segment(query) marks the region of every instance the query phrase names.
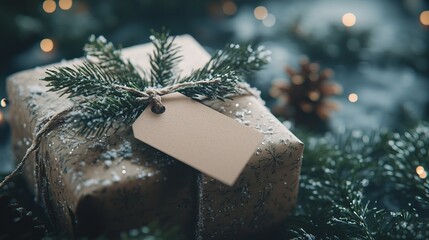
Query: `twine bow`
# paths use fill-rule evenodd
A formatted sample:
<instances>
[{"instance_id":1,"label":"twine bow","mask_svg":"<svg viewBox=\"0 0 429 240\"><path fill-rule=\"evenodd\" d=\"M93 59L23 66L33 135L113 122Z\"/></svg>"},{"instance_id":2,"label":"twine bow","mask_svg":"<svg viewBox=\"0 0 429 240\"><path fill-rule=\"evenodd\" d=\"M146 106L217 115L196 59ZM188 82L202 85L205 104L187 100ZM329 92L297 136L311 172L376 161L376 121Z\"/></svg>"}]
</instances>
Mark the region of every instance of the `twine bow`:
<instances>
[{"instance_id":1,"label":"twine bow","mask_svg":"<svg viewBox=\"0 0 429 240\"><path fill-rule=\"evenodd\" d=\"M133 88L125 86L119 85L114 85L114 87L123 91L128 92L136 96L136 100L145 103L152 103L151 111L157 114L162 114L166 109L162 102L162 96L171 93L179 91L180 89L187 88L198 85L207 85L219 82L222 80L219 78L215 78L215 79L195 81L193 82L184 82L161 88L148 88L143 91Z\"/></svg>"}]
</instances>

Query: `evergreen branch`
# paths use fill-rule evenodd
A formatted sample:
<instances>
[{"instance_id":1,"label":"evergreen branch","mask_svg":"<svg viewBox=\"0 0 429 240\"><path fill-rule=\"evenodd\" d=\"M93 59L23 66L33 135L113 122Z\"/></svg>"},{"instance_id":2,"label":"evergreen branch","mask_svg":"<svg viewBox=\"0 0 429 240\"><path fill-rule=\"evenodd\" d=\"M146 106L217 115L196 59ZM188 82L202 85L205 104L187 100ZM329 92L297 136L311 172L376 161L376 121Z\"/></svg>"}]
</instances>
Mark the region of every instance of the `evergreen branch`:
<instances>
[{"instance_id":1,"label":"evergreen branch","mask_svg":"<svg viewBox=\"0 0 429 240\"><path fill-rule=\"evenodd\" d=\"M150 74L151 86L156 87L163 87L174 84L176 78L175 73L178 63L181 59L181 57L178 52L179 52L179 47L175 45L174 41L174 37L170 36L169 32L165 30L159 33L152 31L150 38L155 48L151 56L149 56L151 69Z\"/></svg>"},{"instance_id":2,"label":"evergreen branch","mask_svg":"<svg viewBox=\"0 0 429 240\"><path fill-rule=\"evenodd\" d=\"M149 86L149 81L146 79L141 77L134 65L128 60L128 61L123 60L121 54L121 50L115 47L112 43L107 41L102 35L97 38L93 35L91 35L88 43L84 46L84 50L86 58L91 62L97 65L107 73L113 76L115 80L120 84L127 85L131 85L139 89L143 89Z\"/></svg>"},{"instance_id":3,"label":"evergreen branch","mask_svg":"<svg viewBox=\"0 0 429 240\"><path fill-rule=\"evenodd\" d=\"M420 125L413 129L407 131L403 134L394 134L392 138L388 143L388 158L385 158L383 175L392 181L395 185L395 189L406 193L411 191L416 193L416 198L420 203L422 208L429 209L429 163L428 159L429 153L429 124L425 123Z\"/></svg>"},{"instance_id":4,"label":"evergreen branch","mask_svg":"<svg viewBox=\"0 0 429 240\"><path fill-rule=\"evenodd\" d=\"M85 135L105 133L116 121L120 121L127 125L133 122L151 101L156 105L155 109L162 110L161 96L170 92L177 91L189 97L196 99L217 99L224 100L238 93L237 85L245 75L262 68L268 61L268 52L261 48L255 50L249 45L245 47L237 45L229 45L223 50L216 53L204 67L194 72L188 77L180 79L176 71L177 64L181 59L178 53L179 49L174 42L174 38L170 36L168 32L153 33L151 39L155 49L150 58L150 75L148 80L146 72L142 78L132 63L122 59L121 52L103 37L96 38L92 35L84 48L87 58L82 65L71 67L58 67L52 70L47 70L47 76L42 80L47 81L51 91L55 91L70 98L81 101L80 112L72 114L71 120L81 133Z\"/></svg>"},{"instance_id":5,"label":"evergreen branch","mask_svg":"<svg viewBox=\"0 0 429 240\"><path fill-rule=\"evenodd\" d=\"M375 239L426 239L429 235L429 229L426 227L429 226L429 220L426 218L421 218L418 213L405 211L398 212L390 212L392 213L383 212L382 219L385 221L379 221L380 225L377 227L381 230L375 233Z\"/></svg>"},{"instance_id":6,"label":"evergreen branch","mask_svg":"<svg viewBox=\"0 0 429 240\"><path fill-rule=\"evenodd\" d=\"M47 76L41 80L48 81L47 87L50 87L49 91L59 92L61 96L67 94L69 98L82 97L87 97L96 96L102 94L109 94L113 89L111 87L114 79L111 73L104 71L102 68L95 64L90 62L84 61L81 65L72 67L58 67L46 71Z\"/></svg>"},{"instance_id":7,"label":"evergreen branch","mask_svg":"<svg viewBox=\"0 0 429 240\"><path fill-rule=\"evenodd\" d=\"M301 172L300 195L299 204L294 216L290 217L285 223L284 233L288 238L301 239L426 239L429 235L428 225L429 219L425 201L418 201L420 210L410 209L399 212L390 212L386 206L376 198L370 206L368 197L380 197L376 194L370 195L366 194L369 190L381 192L377 189L388 189L393 180L396 189L403 189L401 196L412 196L404 199L407 203L404 207L408 208L408 201L412 200L415 194L421 200L425 199L426 190L421 178L416 178L416 167L426 152L421 149L429 149L428 135L429 129L426 123L414 129L410 130L403 135L396 134L392 135L382 133L367 135L342 133L336 136L331 134L323 137L311 137L305 140L306 152ZM391 153L389 158L385 158L386 150ZM382 195L386 197L386 191L381 191ZM387 192L391 194L396 192Z\"/></svg>"},{"instance_id":8,"label":"evergreen branch","mask_svg":"<svg viewBox=\"0 0 429 240\"><path fill-rule=\"evenodd\" d=\"M231 44L228 45L222 50L217 51L205 65L201 69L194 71L191 75L180 80L181 82L186 81L195 81L199 79L208 79L213 78L217 75L235 75L232 77L240 79L251 73L252 73L261 69L270 61L270 52L261 47L254 50L252 45L244 46Z\"/></svg>"},{"instance_id":9,"label":"evergreen branch","mask_svg":"<svg viewBox=\"0 0 429 240\"><path fill-rule=\"evenodd\" d=\"M147 105L141 104L130 93L125 93L114 87L116 82L112 72L106 70L95 63L84 61L81 65L72 67L60 67L53 70L47 70L47 76L43 80L48 82L47 86L50 87L50 91L56 91L63 95L67 94L68 98L76 99L81 102L76 111L69 120L73 125L78 128L80 133L87 136L95 133L98 135L104 133L111 127L116 120L124 121L125 124L130 124ZM135 86L128 82L133 88Z\"/></svg>"},{"instance_id":10,"label":"evergreen branch","mask_svg":"<svg viewBox=\"0 0 429 240\"><path fill-rule=\"evenodd\" d=\"M206 79L212 81L216 79L221 79L214 84L206 85L207 86L199 85L190 85L177 91L189 97L196 99L202 99L202 98L223 100L227 99L231 95L235 95L238 93L238 89L236 87L237 83L241 81L241 79L235 72L230 69L224 69L212 74L208 74L202 71L195 71L189 78L179 83L196 82L200 79Z\"/></svg>"},{"instance_id":11,"label":"evergreen branch","mask_svg":"<svg viewBox=\"0 0 429 240\"><path fill-rule=\"evenodd\" d=\"M150 103L142 104L129 94L126 98L124 96L118 97L112 97L112 96L105 98L101 101L97 100L81 103L79 110L72 115L69 122L78 129L79 133L85 136L94 135L98 136L103 134L106 132L118 122L127 126L131 125L133 122L146 107Z\"/></svg>"},{"instance_id":12,"label":"evergreen branch","mask_svg":"<svg viewBox=\"0 0 429 240\"><path fill-rule=\"evenodd\" d=\"M252 45L246 45L230 44L225 46L222 50L217 51L203 69L216 71L218 69L223 69L230 68L240 76L244 77L254 72L262 69L270 60L270 51L266 50L262 45L255 49Z\"/></svg>"},{"instance_id":13,"label":"evergreen branch","mask_svg":"<svg viewBox=\"0 0 429 240\"><path fill-rule=\"evenodd\" d=\"M235 95L238 90L234 87L238 82L243 81L243 78L255 71L262 69L269 61L269 55L271 54L262 47L260 47L254 50L252 45L245 46L230 44L223 49L216 52L206 64L202 68L192 72L190 76L184 78L178 81L181 82L188 82L197 81L200 79L212 79L219 78L223 81L217 85L212 85L207 88L202 88L197 86L189 89L185 89L180 91L182 93L193 98L200 98L204 96L210 99L218 99L223 100L229 96L227 95Z\"/></svg>"}]
</instances>

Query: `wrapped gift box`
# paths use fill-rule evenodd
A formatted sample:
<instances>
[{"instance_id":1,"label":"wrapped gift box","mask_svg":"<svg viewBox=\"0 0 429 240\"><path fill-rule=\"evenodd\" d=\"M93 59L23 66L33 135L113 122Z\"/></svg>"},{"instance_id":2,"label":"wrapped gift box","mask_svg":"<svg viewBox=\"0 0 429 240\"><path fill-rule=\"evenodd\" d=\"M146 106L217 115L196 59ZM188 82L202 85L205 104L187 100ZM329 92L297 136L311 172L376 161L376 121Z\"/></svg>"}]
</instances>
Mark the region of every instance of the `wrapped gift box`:
<instances>
[{"instance_id":1,"label":"wrapped gift box","mask_svg":"<svg viewBox=\"0 0 429 240\"><path fill-rule=\"evenodd\" d=\"M203 103L219 112L263 133L265 137L251 158L235 184L230 187L195 170L135 139L130 126L125 126L118 131L111 131L100 137L84 137L77 135L70 125L64 124L50 132L42 141L40 149L28 163L23 173L32 186L38 200L45 206L55 225L61 230L77 236L95 236L102 233L113 234L123 230L141 226L156 221L166 227L178 224L188 237L200 239L223 239L243 237L271 227L285 219L295 205L297 195L303 145L293 134L272 115L259 98L251 95L243 95L226 102L208 101ZM7 87L10 101L14 151L18 160L22 157L31 142L37 123L44 117L57 113L73 104L70 100L52 92L47 92L46 83L39 80L45 76L45 69L57 66L69 66L81 63L81 59L74 60L20 72L8 78ZM183 60L179 65L183 76L204 65L211 57L192 37L184 35L176 38L176 43L180 46ZM149 62L148 54L154 50L151 44L145 44L124 49L122 55L143 68L147 67Z\"/></svg>"}]
</instances>

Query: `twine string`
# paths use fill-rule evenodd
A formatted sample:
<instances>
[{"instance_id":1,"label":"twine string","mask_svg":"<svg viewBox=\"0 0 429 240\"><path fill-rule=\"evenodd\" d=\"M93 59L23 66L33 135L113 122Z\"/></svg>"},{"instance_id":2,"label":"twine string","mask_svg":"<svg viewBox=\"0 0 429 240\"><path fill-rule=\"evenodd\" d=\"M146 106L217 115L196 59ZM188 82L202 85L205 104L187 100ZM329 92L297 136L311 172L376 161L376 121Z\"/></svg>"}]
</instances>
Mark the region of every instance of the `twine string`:
<instances>
[{"instance_id":1,"label":"twine string","mask_svg":"<svg viewBox=\"0 0 429 240\"><path fill-rule=\"evenodd\" d=\"M222 80L219 78L215 78L215 79L195 81L191 82L185 82L179 83L161 88L148 88L143 91L138 90L134 88L129 87L115 84L114 87L121 90L132 94L136 96L136 100L140 101L144 103L152 103L151 111L157 114L161 114L165 111L165 107L162 103L162 96L171 93L179 91L181 89L188 88L199 85L207 85L219 82Z\"/></svg>"},{"instance_id":2,"label":"twine string","mask_svg":"<svg viewBox=\"0 0 429 240\"><path fill-rule=\"evenodd\" d=\"M35 128L38 129L32 141L31 146L27 150L24 156L20 162L15 169L0 182L0 189L4 187L7 182L17 175L21 171L25 164L28 159L33 152L38 152L40 144L43 137L54 128L63 122L68 114L73 111L74 107L70 107L66 109L49 117L38 124L39 126Z\"/></svg>"}]
</instances>

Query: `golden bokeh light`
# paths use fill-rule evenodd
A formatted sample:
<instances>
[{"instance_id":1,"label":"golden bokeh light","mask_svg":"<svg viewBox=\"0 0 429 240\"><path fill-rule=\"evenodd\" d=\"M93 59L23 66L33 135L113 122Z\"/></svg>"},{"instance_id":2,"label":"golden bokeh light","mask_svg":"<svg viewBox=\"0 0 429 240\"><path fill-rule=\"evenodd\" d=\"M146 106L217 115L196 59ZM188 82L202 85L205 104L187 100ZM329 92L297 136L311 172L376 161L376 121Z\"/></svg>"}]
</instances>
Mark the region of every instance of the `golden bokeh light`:
<instances>
[{"instance_id":1,"label":"golden bokeh light","mask_svg":"<svg viewBox=\"0 0 429 240\"><path fill-rule=\"evenodd\" d=\"M418 166L416 169L416 173L419 175L420 175L424 172L425 172L424 168L422 166Z\"/></svg>"},{"instance_id":2,"label":"golden bokeh light","mask_svg":"<svg viewBox=\"0 0 429 240\"><path fill-rule=\"evenodd\" d=\"M421 179L425 179L427 176L427 172L425 171L421 174L419 174L419 176Z\"/></svg>"},{"instance_id":3,"label":"golden bokeh light","mask_svg":"<svg viewBox=\"0 0 429 240\"><path fill-rule=\"evenodd\" d=\"M47 38L45 39L43 39L40 43L40 47L43 52L50 52L52 51L54 47L54 43L51 39Z\"/></svg>"},{"instance_id":4,"label":"golden bokeh light","mask_svg":"<svg viewBox=\"0 0 429 240\"><path fill-rule=\"evenodd\" d=\"M291 80L292 80L292 83L296 85L300 85L303 84L304 80L304 78L300 75L294 75Z\"/></svg>"},{"instance_id":5,"label":"golden bokeh light","mask_svg":"<svg viewBox=\"0 0 429 240\"><path fill-rule=\"evenodd\" d=\"M72 7L73 3L73 1L71 0L59 0L58 4L61 9L64 10L68 10Z\"/></svg>"},{"instance_id":6,"label":"golden bokeh light","mask_svg":"<svg viewBox=\"0 0 429 240\"><path fill-rule=\"evenodd\" d=\"M4 97L3 99L1 99L0 103L1 107L5 108L7 105L7 101Z\"/></svg>"},{"instance_id":7,"label":"golden bokeh light","mask_svg":"<svg viewBox=\"0 0 429 240\"><path fill-rule=\"evenodd\" d=\"M225 15L229 15L230 16L235 14L237 10L237 8L236 4L232 1L227 1L223 3L222 8L223 11Z\"/></svg>"},{"instance_id":8,"label":"golden bokeh light","mask_svg":"<svg viewBox=\"0 0 429 240\"><path fill-rule=\"evenodd\" d=\"M356 23L356 18L355 14L351 13L347 13L343 15L342 20L343 25L347 27L351 27L355 25Z\"/></svg>"},{"instance_id":9,"label":"golden bokeh light","mask_svg":"<svg viewBox=\"0 0 429 240\"><path fill-rule=\"evenodd\" d=\"M310 99L311 100L315 102L319 100L320 98L320 93L317 91L310 91L308 95L308 96Z\"/></svg>"},{"instance_id":10,"label":"golden bokeh light","mask_svg":"<svg viewBox=\"0 0 429 240\"><path fill-rule=\"evenodd\" d=\"M257 20L264 20L268 15L268 11L266 7L262 6L259 6L254 9L254 15Z\"/></svg>"},{"instance_id":11,"label":"golden bokeh light","mask_svg":"<svg viewBox=\"0 0 429 240\"><path fill-rule=\"evenodd\" d=\"M348 100L353 103L357 102L359 97L358 96L356 93L352 93L348 95Z\"/></svg>"},{"instance_id":12,"label":"golden bokeh light","mask_svg":"<svg viewBox=\"0 0 429 240\"><path fill-rule=\"evenodd\" d=\"M3 114L0 110L0 122L3 122L4 119Z\"/></svg>"},{"instance_id":13,"label":"golden bokeh light","mask_svg":"<svg viewBox=\"0 0 429 240\"><path fill-rule=\"evenodd\" d=\"M51 0L45 0L43 3L42 7L45 12L48 13L53 13L56 9L56 5L55 1Z\"/></svg>"},{"instance_id":14,"label":"golden bokeh light","mask_svg":"<svg viewBox=\"0 0 429 240\"><path fill-rule=\"evenodd\" d=\"M425 26L429 26L429 10L425 10L427 11L423 11L420 15L420 20L421 24Z\"/></svg>"}]
</instances>

